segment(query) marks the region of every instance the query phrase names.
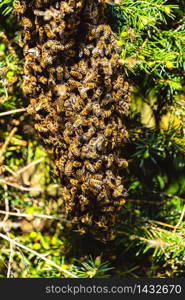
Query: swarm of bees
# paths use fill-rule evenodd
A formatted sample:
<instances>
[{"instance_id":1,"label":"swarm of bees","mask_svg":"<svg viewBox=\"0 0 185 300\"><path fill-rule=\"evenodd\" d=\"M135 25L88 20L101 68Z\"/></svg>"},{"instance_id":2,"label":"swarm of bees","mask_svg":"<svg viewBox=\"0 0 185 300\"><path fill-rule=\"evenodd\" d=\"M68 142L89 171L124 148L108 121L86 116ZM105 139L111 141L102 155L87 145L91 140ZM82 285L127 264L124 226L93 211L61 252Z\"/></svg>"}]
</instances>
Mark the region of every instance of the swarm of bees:
<instances>
[{"instance_id":1,"label":"swarm of bees","mask_svg":"<svg viewBox=\"0 0 185 300\"><path fill-rule=\"evenodd\" d=\"M23 28L22 41L24 48L25 63L24 70L25 75L23 88L25 93L30 99L28 113L32 115L35 120L35 127L49 152L53 154L56 164L57 171L63 185L63 196L65 203L66 214L70 216L80 233L91 232L103 240L110 239L117 212L121 209L125 202L126 191L122 182L123 169L128 167L127 161L123 159L121 153L123 144L127 138L127 132L124 125L124 117L129 111L129 86L124 77L119 61L120 50L116 43L115 37L110 26L106 24L106 1L94 0L67 0L63 1L49 0L20 0L17 4L17 12L20 16Z\"/></svg>"}]
</instances>

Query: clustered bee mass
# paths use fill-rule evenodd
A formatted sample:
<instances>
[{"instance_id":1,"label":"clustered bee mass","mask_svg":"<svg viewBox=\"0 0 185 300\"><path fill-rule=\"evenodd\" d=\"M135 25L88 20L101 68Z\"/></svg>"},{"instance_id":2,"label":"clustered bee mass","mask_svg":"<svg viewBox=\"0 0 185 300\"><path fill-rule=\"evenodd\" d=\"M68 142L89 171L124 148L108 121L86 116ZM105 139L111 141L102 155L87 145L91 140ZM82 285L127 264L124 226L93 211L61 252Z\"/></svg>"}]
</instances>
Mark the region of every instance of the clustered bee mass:
<instances>
[{"instance_id":1,"label":"clustered bee mass","mask_svg":"<svg viewBox=\"0 0 185 300\"><path fill-rule=\"evenodd\" d=\"M30 100L28 113L32 115L35 121L35 128L49 151L54 157L57 170L63 186L63 196L66 213L71 219L80 233L91 232L103 240L110 239L117 212L122 208L125 201L126 191L123 184L121 175L128 164L121 154L123 145L127 138L127 132L124 125L124 118L129 109L129 87L119 63L120 49L117 45L115 36L106 20L106 1L100 0L68 0L64 1L48 0L21 0L16 2L15 12L20 16L23 28L23 34L22 41L25 59L23 90Z\"/></svg>"}]
</instances>

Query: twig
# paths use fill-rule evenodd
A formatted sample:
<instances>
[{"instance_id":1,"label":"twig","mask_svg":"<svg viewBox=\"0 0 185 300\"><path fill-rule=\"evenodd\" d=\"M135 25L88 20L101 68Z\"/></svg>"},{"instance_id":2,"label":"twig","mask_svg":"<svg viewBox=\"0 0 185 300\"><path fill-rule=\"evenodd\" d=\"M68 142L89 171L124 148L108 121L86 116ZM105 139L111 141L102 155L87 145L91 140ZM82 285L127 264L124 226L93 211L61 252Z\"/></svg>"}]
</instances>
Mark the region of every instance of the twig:
<instances>
[{"instance_id":1,"label":"twig","mask_svg":"<svg viewBox=\"0 0 185 300\"><path fill-rule=\"evenodd\" d=\"M6 184L13 187L18 189L22 191L29 191L27 192L36 191L42 191L42 189L40 188L35 187L35 188L33 187L32 189L31 187L29 188L21 186L20 186L17 184L9 182L4 179L0 179L0 183Z\"/></svg>"},{"instance_id":2,"label":"twig","mask_svg":"<svg viewBox=\"0 0 185 300\"><path fill-rule=\"evenodd\" d=\"M61 220L61 217L49 216L50 215L38 214L30 214L22 213L8 212L1 210L0 209L0 214L3 214L11 216L24 217L35 217L47 219L56 219Z\"/></svg>"},{"instance_id":3,"label":"twig","mask_svg":"<svg viewBox=\"0 0 185 300\"><path fill-rule=\"evenodd\" d=\"M7 221L9 214L8 216L9 210L9 204L8 193L8 189L6 184L5 183L4 188L5 194L4 192L5 198L5 208L6 212L5 210L5 216L3 220L3 224Z\"/></svg>"},{"instance_id":4,"label":"twig","mask_svg":"<svg viewBox=\"0 0 185 300\"><path fill-rule=\"evenodd\" d=\"M11 267L13 260L13 244L14 243L10 242L10 254L8 263L7 278L10 278L11 276Z\"/></svg>"},{"instance_id":5,"label":"twig","mask_svg":"<svg viewBox=\"0 0 185 300\"><path fill-rule=\"evenodd\" d=\"M48 259L43 255L42 255L34 250L33 250L18 242L1 233L0 232L0 237L17 246L31 253L45 261L46 263L53 266L62 272L70 276L70 277L77 278L78 278L77 276L63 268L58 265L52 261Z\"/></svg>"},{"instance_id":6,"label":"twig","mask_svg":"<svg viewBox=\"0 0 185 300\"><path fill-rule=\"evenodd\" d=\"M150 220L148 221L152 224L153 223L161 225L165 227L173 228L173 230L175 226L169 224L159 221L154 220Z\"/></svg>"},{"instance_id":7,"label":"twig","mask_svg":"<svg viewBox=\"0 0 185 300\"><path fill-rule=\"evenodd\" d=\"M38 164L44 160L44 158L41 158L37 160L32 162L19 170L16 172L16 175L19 175L31 167Z\"/></svg>"},{"instance_id":8,"label":"twig","mask_svg":"<svg viewBox=\"0 0 185 300\"><path fill-rule=\"evenodd\" d=\"M185 205L184 205L181 215L178 222L177 223L174 228L173 232L176 232L177 229L180 225L185 215Z\"/></svg>"},{"instance_id":9,"label":"twig","mask_svg":"<svg viewBox=\"0 0 185 300\"><path fill-rule=\"evenodd\" d=\"M16 126L15 128L13 128L9 135L6 139L6 140L3 145L0 151L0 163L3 163L4 160L3 155L4 154L9 143L11 139L17 130Z\"/></svg>"},{"instance_id":10,"label":"twig","mask_svg":"<svg viewBox=\"0 0 185 300\"><path fill-rule=\"evenodd\" d=\"M22 109L17 109L5 112L0 113L0 117L1 117L13 114L17 113L24 112L28 109L24 108L20 108Z\"/></svg>"}]
</instances>

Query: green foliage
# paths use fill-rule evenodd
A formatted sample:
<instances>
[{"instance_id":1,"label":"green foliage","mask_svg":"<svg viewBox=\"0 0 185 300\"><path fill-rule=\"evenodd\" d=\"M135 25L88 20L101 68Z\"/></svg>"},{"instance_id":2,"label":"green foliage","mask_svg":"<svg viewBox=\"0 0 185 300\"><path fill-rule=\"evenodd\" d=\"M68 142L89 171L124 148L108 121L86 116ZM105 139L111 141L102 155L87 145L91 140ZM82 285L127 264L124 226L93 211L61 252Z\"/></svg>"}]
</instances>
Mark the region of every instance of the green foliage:
<instances>
[{"instance_id":1,"label":"green foliage","mask_svg":"<svg viewBox=\"0 0 185 300\"><path fill-rule=\"evenodd\" d=\"M122 63L127 70L128 74L134 73L138 80L140 80L140 74L143 73L144 78L142 78L144 85L151 84L151 81L161 89L162 88L167 87L172 94L183 89L184 81L183 71L185 70L185 57L184 53L185 49L185 24L183 16L181 16L183 7L181 11L177 1L152 0L142 1L137 1L127 0L121 2L121 5L113 8L113 13L117 21L118 43L122 47L121 60Z\"/></svg>"},{"instance_id":2,"label":"green foliage","mask_svg":"<svg viewBox=\"0 0 185 300\"><path fill-rule=\"evenodd\" d=\"M6 16L7 15L11 13L9 12L11 12L13 8L13 2L14 4L15 0L1 0L0 3L0 10L2 7L2 14Z\"/></svg>"}]
</instances>

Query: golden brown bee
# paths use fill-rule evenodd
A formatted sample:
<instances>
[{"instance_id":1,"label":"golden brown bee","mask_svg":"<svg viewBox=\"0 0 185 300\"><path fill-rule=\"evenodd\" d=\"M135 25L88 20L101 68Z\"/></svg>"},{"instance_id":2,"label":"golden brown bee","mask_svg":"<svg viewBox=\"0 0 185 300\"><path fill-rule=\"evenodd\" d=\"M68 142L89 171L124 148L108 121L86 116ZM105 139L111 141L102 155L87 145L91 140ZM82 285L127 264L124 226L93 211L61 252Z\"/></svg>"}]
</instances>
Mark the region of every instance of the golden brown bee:
<instances>
[{"instance_id":1,"label":"golden brown bee","mask_svg":"<svg viewBox=\"0 0 185 300\"><path fill-rule=\"evenodd\" d=\"M69 78L68 83L71 87L72 89L81 87L81 83L79 81L71 79L70 80Z\"/></svg>"},{"instance_id":2,"label":"golden brown bee","mask_svg":"<svg viewBox=\"0 0 185 300\"><path fill-rule=\"evenodd\" d=\"M58 82L59 81L61 81L63 77L63 74L64 70L62 66L58 66L56 69L56 74Z\"/></svg>"},{"instance_id":3,"label":"golden brown bee","mask_svg":"<svg viewBox=\"0 0 185 300\"><path fill-rule=\"evenodd\" d=\"M77 67L77 69L81 74L86 75L87 71L88 68L87 63L86 61L81 59L78 64Z\"/></svg>"},{"instance_id":4,"label":"golden brown bee","mask_svg":"<svg viewBox=\"0 0 185 300\"><path fill-rule=\"evenodd\" d=\"M81 112L82 116L86 116L91 112L92 108L92 103L87 103L87 104L83 109Z\"/></svg>"},{"instance_id":5,"label":"golden brown bee","mask_svg":"<svg viewBox=\"0 0 185 300\"><path fill-rule=\"evenodd\" d=\"M40 76L38 80L39 82L45 85L46 83L47 85L48 79L46 77L42 76Z\"/></svg>"},{"instance_id":6,"label":"golden brown bee","mask_svg":"<svg viewBox=\"0 0 185 300\"><path fill-rule=\"evenodd\" d=\"M52 38L56 36L55 35L49 24L45 24L47 25L44 25L44 30L48 38Z\"/></svg>"},{"instance_id":7,"label":"golden brown bee","mask_svg":"<svg viewBox=\"0 0 185 300\"><path fill-rule=\"evenodd\" d=\"M64 50L64 45L63 45L58 41L52 40L48 40L43 46L43 50L45 50L46 49L52 53L53 53Z\"/></svg>"},{"instance_id":8,"label":"golden brown bee","mask_svg":"<svg viewBox=\"0 0 185 300\"><path fill-rule=\"evenodd\" d=\"M76 71L70 71L70 75L78 79L79 80L81 80L83 77L81 73Z\"/></svg>"},{"instance_id":9,"label":"golden brown bee","mask_svg":"<svg viewBox=\"0 0 185 300\"><path fill-rule=\"evenodd\" d=\"M81 127L79 126L85 125L86 122L85 119L81 116L80 115L78 116L77 117L74 123L73 122L73 127L76 128Z\"/></svg>"},{"instance_id":10,"label":"golden brown bee","mask_svg":"<svg viewBox=\"0 0 185 300\"><path fill-rule=\"evenodd\" d=\"M85 159L84 164L87 170L93 173L96 171L93 165L94 164L91 164L87 159L86 161Z\"/></svg>"},{"instance_id":11,"label":"golden brown bee","mask_svg":"<svg viewBox=\"0 0 185 300\"><path fill-rule=\"evenodd\" d=\"M56 85L55 90L57 94L61 97L66 96L67 92L67 86L63 84L61 85Z\"/></svg>"},{"instance_id":12,"label":"golden brown bee","mask_svg":"<svg viewBox=\"0 0 185 300\"><path fill-rule=\"evenodd\" d=\"M31 35L29 31L25 31L24 33L24 37L23 42L25 43L29 41L30 39L31 41Z\"/></svg>"},{"instance_id":13,"label":"golden brown bee","mask_svg":"<svg viewBox=\"0 0 185 300\"><path fill-rule=\"evenodd\" d=\"M73 12L73 10L71 6L67 3L63 1L60 3L60 11L63 13L68 13L66 14Z\"/></svg>"},{"instance_id":14,"label":"golden brown bee","mask_svg":"<svg viewBox=\"0 0 185 300\"><path fill-rule=\"evenodd\" d=\"M109 226L105 225L105 223L101 221L95 221L95 224L99 225L98 226L98 227L107 229L108 227Z\"/></svg>"},{"instance_id":15,"label":"golden brown bee","mask_svg":"<svg viewBox=\"0 0 185 300\"><path fill-rule=\"evenodd\" d=\"M89 179L89 183L90 187L93 187L96 191L100 191L102 188L102 182L99 180L93 179Z\"/></svg>"},{"instance_id":16,"label":"golden brown bee","mask_svg":"<svg viewBox=\"0 0 185 300\"><path fill-rule=\"evenodd\" d=\"M41 73L42 71L41 66L38 64L36 64L34 63L29 66L36 72ZM43 77L43 76L42 75L42 77ZM39 81L39 80L38 79L38 81Z\"/></svg>"},{"instance_id":17,"label":"golden brown bee","mask_svg":"<svg viewBox=\"0 0 185 300\"><path fill-rule=\"evenodd\" d=\"M49 54L47 51L43 51L41 55L41 59L40 64L44 69L47 65L51 65L53 63L53 59L55 59L50 55Z\"/></svg>"},{"instance_id":18,"label":"golden brown bee","mask_svg":"<svg viewBox=\"0 0 185 300\"><path fill-rule=\"evenodd\" d=\"M119 186L114 188L113 197L117 197L116 198L120 196L122 196L123 191L124 189L123 185L119 185Z\"/></svg>"},{"instance_id":19,"label":"golden brown bee","mask_svg":"<svg viewBox=\"0 0 185 300\"><path fill-rule=\"evenodd\" d=\"M101 114L102 117L105 118L109 118L111 116L112 112L112 110L103 110L103 112Z\"/></svg>"},{"instance_id":20,"label":"golden brown bee","mask_svg":"<svg viewBox=\"0 0 185 300\"><path fill-rule=\"evenodd\" d=\"M46 132L48 132L48 130L46 126L43 126L43 124L36 123L34 126L37 131L45 133Z\"/></svg>"},{"instance_id":21,"label":"golden brown bee","mask_svg":"<svg viewBox=\"0 0 185 300\"><path fill-rule=\"evenodd\" d=\"M54 21L49 23L52 25L53 30L54 34L56 32L57 34L58 32L62 39L62 35L66 25L65 26L65 22L62 20L60 20L60 24L58 26Z\"/></svg>"},{"instance_id":22,"label":"golden brown bee","mask_svg":"<svg viewBox=\"0 0 185 300\"><path fill-rule=\"evenodd\" d=\"M71 40L71 41L64 45L64 49L67 50L74 46L75 45L75 41L73 40Z\"/></svg>"},{"instance_id":23,"label":"golden brown bee","mask_svg":"<svg viewBox=\"0 0 185 300\"><path fill-rule=\"evenodd\" d=\"M76 230L73 231L76 232L77 232L81 235L85 234L86 232L85 228L80 228Z\"/></svg>"},{"instance_id":24,"label":"golden brown bee","mask_svg":"<svg viewBox=\"0 0 185 300\"><path fill-rule=\"evenodd\" d=\"M78 180L74 179L70 179L70 182L72 186L76 187L78 184ZM76 192L76 189L75 190Z\"/></svg>"},{"instance_id":25,"label":"golden brown bee","mask_svg":"<svg viewBox=\"0 0 185 300\"><path fill-rule=\"evenodd\" d=\"M80 218L80 220L83 224L84 223L88 225L91 225L92 223L92 216L88 215L90 214L88 212L87 214Z\"/></svg>"},{"instance_id":26,"label":"golden brown bee","mask_svg":"<svg viewBox=\"0 0 185 300\"><path fill-rule=\"evenodd\" d=\"M19 17L19 15L24 13L26 9L26 7L25 3L21 3L20 1L16 0L15 0L13 4L14 9L14 13L18 15Z\"/></svg>"},{"instance_id":27,"label":"golden brown bee","mask_svg":"<svg viewBox=\"0 0 185 300\"><path fill-rule=\"evenodd\" d=\"M26 17L22 17L21 22L22 20L22 25L24 29L29 29L33 27L33 25L31 21L29 21L31 20Z\"/></svg>"},{"instance_id":28,"label":"golden brown bee","mask_svg":"<svg viewBox=\"0 0 185 300\"><path fill-rule=\"evenodd\" d=\"M100 104L95 102L92 107L94 113L98 118L101 114L101 111Z\"/></svg>"},{"instance_id":29,"label":"golden brown bee","mask_svg":"<svg viewBox=\"0 0 185 300\"><path fill-rule=\"evenodd\" d=\"M101 168L102 164L102 160L98 160L94 165L94 169L97 171Z\"/></svg>"},{"instance_id":30,"label":"golden brown bee","mask_svg":"<svg viewBox=\"0 0 185 300\"><path fill-rule=\"evenodd\" d=\"M77 145L76 143L72 143L71 145L70 143L69 150L69 154L71 152L73 155L79 157L80 155L80 150Z\"/></svg>"},{"instance_id":31,"label":"golden brown bee","mask_svg":"<svg viewBox=\"0 0 185 300\"><path fill-rule=\"evenodd\" d=\"M32 105L29 105L27 108L28 115L29 114L35 114L35 110Z\"/></svg>"},{"instance_id":32,"label":"golden brown bee","mask_svg":"<svg viewBox=\"0 0 185 300\"><path fill-rule=\"evenodd\" d=\"M56 122L49 122L48 120L47 125L47 129L52 132L52 133L57 131L58 127L58 123Z\"/></svg>"},{"instance_id":33,"label":"golden brown bee","mask_svg":"<svg viewBox=\"0 0 185 300\"><path fill-rule=\"evenodd\" d=\"M124 159L117 159L118 166L121 168L128 168L128 161Z\"/></svg>"},{"instance_id":34,"label":"golden brown bee","mask_svg":"<svg viewBox=\"0 0 185 300\"><path fill-rule=\"evenodd\" d=\"M79 198L80 205L88 205L88 202L89 204L88 198L83 195L80 195Z\"/></svg>"},{"instance_id":35,"label":"golden brown bee","mask_svg":"<svg viewBox=\"0 0 185 300\"><path fill-rule=\"evenodd\" d=\"M84 169L78 169L77 171L76 169L76 174L77 178L79 181L80 182L84 182L85 180L85 174Z\"/></svg>"},{"instance_id":36,"label":"golden brown bee","mask_svg":"<svg viewBox=\"0 0 185 300\"><path fill-rule=\"evenodd\" d=\"M114 211L114 207L110 206L106 207L102 207L101 210L103 212L113 212Z\"/></svg>"},{"instance_id":37,"label":"golden brown bee","mask_svg":"<svg viewBox=\"0 0 185 300\"><path fill-rule=\"evenodd\" d=\"M103 91L104 90L100 87L98 87L95 91L94 96L93 94L93 98L95 98L95 99L100 97L102 95Z\"/></svg>"},{"instance_id":38,"label":"golden brown bee","mask_svg":"<svg viewBox=\"0 0 185 300\"><path fill-rule=\"evenodd\" d=\"M44 34L45 32L44 27L40 26L39 25L38 31L39 37L42 42L44 39Z\"/></svg>"}]
</instances>

